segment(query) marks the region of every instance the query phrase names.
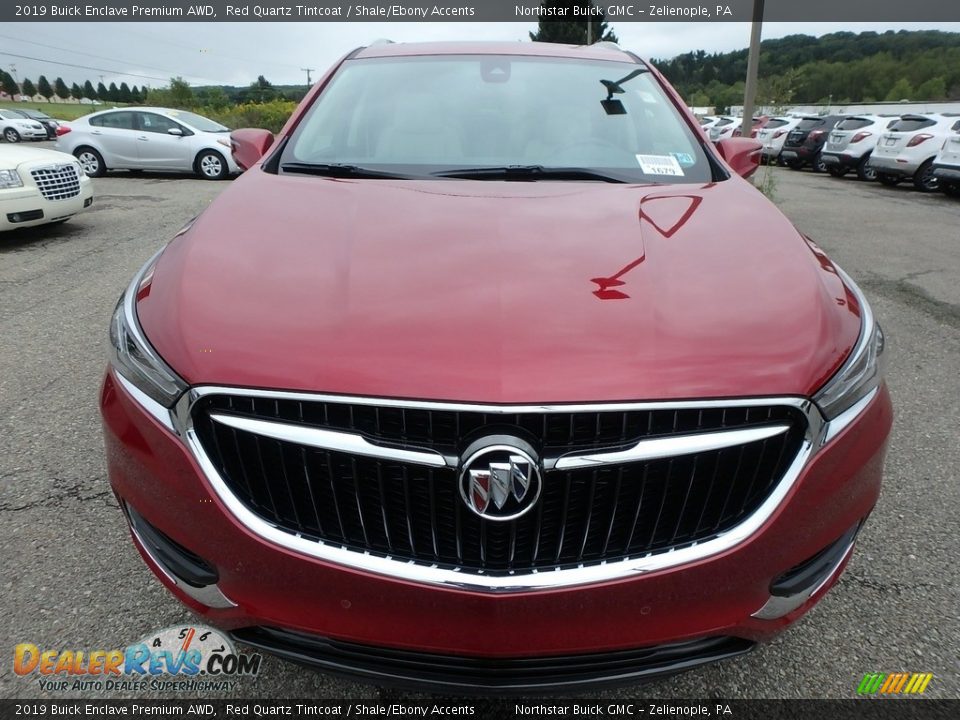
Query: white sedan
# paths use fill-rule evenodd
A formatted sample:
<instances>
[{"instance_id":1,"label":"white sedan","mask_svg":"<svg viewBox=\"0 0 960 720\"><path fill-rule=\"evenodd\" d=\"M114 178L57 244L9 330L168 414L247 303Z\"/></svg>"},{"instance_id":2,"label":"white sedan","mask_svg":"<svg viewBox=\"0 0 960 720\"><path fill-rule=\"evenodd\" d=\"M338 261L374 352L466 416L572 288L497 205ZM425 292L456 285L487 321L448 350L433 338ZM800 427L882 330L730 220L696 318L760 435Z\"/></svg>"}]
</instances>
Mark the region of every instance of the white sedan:
<instances>
[{"instance_id":1,"label":"white sedan","mask_svg":"<svg viewBox=\"0 0 960 720\"><path fill-rule=\"evenodd\" d=\"M22 139L41 140L47 139L47 131L39 122L25 117L18 112L13 110L0 108L0 133L7 143L19 143Z\"/></svg>"},{"instance_id":2,"label":"white sedan","mask_svg":"<svg viewBox=\"0 0 960 720\"><path fill-rule=\"evenodd\" d=\"M111 109L87 115L58 128L56 148L76 157L88 176L99 177L109 170L121 169L193 172L206 179L221 180L241 171L232 158L228 128L200 115L186 111L163 108L139 107Z\"/></svg>"},{"instance_id":3,"label":"white sedan","mask_svg":"<svg viewBox=\"0 0 960 720\"><path fill-rule=\"evenodd\" d=\"M0 231L51 223L63 222L91 205L93 201L92 183L82 171L79 164L72 156L52 150L31 147L0 145Z\"/></svg>"}]
</instances>

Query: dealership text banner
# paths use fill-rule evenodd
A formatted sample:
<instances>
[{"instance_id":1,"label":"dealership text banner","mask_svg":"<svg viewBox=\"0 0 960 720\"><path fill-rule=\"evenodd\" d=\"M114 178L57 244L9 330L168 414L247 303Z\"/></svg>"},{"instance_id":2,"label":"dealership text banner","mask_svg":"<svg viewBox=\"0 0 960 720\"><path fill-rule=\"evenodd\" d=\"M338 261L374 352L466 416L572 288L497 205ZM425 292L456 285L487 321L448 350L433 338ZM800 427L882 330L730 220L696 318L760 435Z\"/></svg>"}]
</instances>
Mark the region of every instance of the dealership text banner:
<instances>
[{"instance_id":1,"label":"dealership text banner","mask_svg":"<svg viewBox=\"0 0 960 720\"><path fill-rule=\"evenodd\" d=\"M126 0L102 0L91 2L41 1L32 3L0 2L0 22L104 22L151 22L155 21L216 22L312 21L317 22L364 22L537 21L543 18L565 21L586 20L590 17L585 7L570 8L542 7L541 3L518 0L450 0L354 3L333 1L286 3L273 0L257 3L221 1L143 0L131 3ZM875 22L939 22L960 21L960 0L802 0L765 0L762 20L781 22L857 22L867 18ZM727 0L723 2L696 0L668 0L650 3L616 3L595 1L594 7L603 11L607 20L619 22L745 22L753 19L754 0Z\"/></svg>"}]
</instances>

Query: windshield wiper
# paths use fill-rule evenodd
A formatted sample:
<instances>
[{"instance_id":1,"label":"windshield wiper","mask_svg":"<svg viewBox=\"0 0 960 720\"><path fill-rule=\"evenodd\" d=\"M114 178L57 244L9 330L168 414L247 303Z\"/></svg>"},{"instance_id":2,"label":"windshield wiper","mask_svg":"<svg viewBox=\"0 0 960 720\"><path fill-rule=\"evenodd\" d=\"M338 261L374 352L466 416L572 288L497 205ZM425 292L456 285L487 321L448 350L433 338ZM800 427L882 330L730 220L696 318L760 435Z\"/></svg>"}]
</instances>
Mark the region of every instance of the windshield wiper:
<instances>
[{"instance_id":1,"label":"windshield wiper","mask_svg":"<svg viewBox=\"0 0 960 720\"><path fill-rule=\"evenodd\" d=\"M402 174L354 165L337 163L321 163L287 162L280 166L281 170L285 172L315 175L319 176L341 178L396 179L414 179L416 176Z\"/></svg>"},{"instance_id":2,"label":"windshield wiper","mask_svg":"<svg viewBox=\"0 0 960 720\"><path fill-rule=\"evenodd\" d=\"M621 183L634 182L634 180L618 177L599 171L578 167L547 167L540 165L510 165L512 166L464 168L432 173L435 177L470 179L537 180L541 179L556 180L595 180L612 183Z\"/></svg>"}]
</instances>

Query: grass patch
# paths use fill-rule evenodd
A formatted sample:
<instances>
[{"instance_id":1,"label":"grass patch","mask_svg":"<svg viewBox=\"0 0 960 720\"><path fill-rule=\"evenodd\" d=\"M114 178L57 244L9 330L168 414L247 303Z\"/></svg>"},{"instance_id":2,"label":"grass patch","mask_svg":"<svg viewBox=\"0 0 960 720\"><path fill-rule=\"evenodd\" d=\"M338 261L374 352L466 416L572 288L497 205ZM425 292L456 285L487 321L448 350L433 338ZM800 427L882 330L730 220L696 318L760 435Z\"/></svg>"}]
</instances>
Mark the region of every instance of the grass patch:
<instances>
[{"instance_id":1,"label":"grass patch","mask_svg":"<svg viewBox=\"0 0 960 720\"><path fill-rule=\"evenodd\" d=\"M85 115L110 108L123 106L123 103L110 104L106 103L98 106L92 106L87 104L44 102L16 102L3 99L0 103L0 108L9 109L25 109L38 110L45 113L54 119L73 120Z\"/></svg>"}]
</instances>

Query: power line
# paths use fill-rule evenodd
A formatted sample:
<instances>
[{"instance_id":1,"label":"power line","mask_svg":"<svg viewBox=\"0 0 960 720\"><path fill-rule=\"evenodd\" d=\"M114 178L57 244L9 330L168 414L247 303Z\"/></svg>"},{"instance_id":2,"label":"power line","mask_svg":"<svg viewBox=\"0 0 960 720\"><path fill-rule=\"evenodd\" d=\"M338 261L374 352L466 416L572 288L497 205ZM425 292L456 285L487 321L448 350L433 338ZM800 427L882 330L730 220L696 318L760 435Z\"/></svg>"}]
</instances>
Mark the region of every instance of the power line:
<instances>
[{"instance_id":1,"label":"power line","mask_svg":"<svg viewBox=\"0 0 960 720\"><path fill-rule=\"evenodd\" d=\"M4 51L0 51L0 55L20 58L50 64L109 73L120 76L135 77L168 82L170 78L151 76L134 73L130 73L114 70L50 60L44 58L40 58L12 53Z\"/></svg>"},{"instance_id":2,"label":"power line","mask_svg":"<svg viewBox=\"0 0 960 720\"><path fill-rule=\"evenodd\" d=\"M105 60L112 62L127 63L128 61L116 58L111 58L81 51L24 39L0 34L0 38L34 45L63 52ZM140 63L130 63L142 68L155 70L166 73L170 71L162 68L144 65ZM210 80L207 78L190 75L193 79ZM172 75L178 73L170 73Z\"/></svg>"},{"instance_id":3,"label":"power line","mask_svg":"<svg viewBox=\"0 0 960 720\"><path fill-rule=\"evenodd\" d=\"M307 85L311 87L311 72L315 71L315 69L313 68L301 68L302 71L306 72L307 78Z\"/></svg>"}]
</instances>

